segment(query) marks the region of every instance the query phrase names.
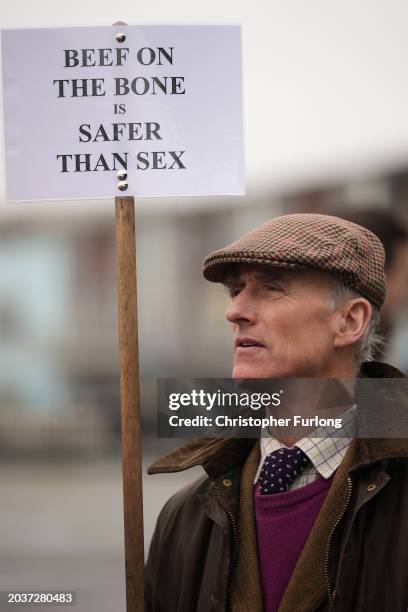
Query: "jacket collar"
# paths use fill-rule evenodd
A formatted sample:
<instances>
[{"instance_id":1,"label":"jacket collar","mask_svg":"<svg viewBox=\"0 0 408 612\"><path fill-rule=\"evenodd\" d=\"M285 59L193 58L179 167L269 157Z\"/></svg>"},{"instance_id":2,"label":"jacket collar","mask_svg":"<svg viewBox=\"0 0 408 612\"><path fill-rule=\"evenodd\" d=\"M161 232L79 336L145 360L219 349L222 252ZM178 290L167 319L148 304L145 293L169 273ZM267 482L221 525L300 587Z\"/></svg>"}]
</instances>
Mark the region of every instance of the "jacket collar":
<instances>
[{"instance_id":1,"label":"jacket collar","mask_svg":"<svg viewBox=\"0 0 408 612\"><path fill-rule=\"evenodd\" d=\"M222 438L204 437L192 440L180 448L163 456L150 465L147 470L148 474L177 472L201 465L211 478L217 478L235 468L242 465L256 442L258 438ZM358 438L356 457L351 469L352 471L379 461L399 457L408 458L408 440L391 438ZM396 368L388 364L377 362L364 362L361 367L359 376L363 378L400 378L402 385L402 400L408 410L407 390L406 386L408 379Z\"/></svg>"},{"instance_id":2,"label":"jacket collar","mask_svg":"<svg viewBox=\"0 0 408 612\"><path fill-rule=\"evenodd\" d=\"M236 438L222 438L205 437L192 440L180 448L170 453L163 456L149 466L147 470L148 474L153 474L167 472L176 472L185 470L196 466L201 465L210 477L215 478L230 471L233 468L243 464L253 446L257 442L257 438L248 439Z\"/></svg>"}]
</instances>

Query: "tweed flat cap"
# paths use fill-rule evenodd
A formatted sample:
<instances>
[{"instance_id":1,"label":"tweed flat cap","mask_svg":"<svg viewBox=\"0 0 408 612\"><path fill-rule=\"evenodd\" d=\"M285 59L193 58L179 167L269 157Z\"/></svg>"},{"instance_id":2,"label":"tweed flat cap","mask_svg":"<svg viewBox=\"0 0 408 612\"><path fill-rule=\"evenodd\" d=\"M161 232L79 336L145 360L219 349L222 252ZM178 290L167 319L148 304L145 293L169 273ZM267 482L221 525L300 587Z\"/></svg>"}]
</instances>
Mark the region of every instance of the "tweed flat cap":
<instances>
[{"instance_id":1,"label":"tweed flat cap","mask_svg":"<svg viewBox=\"0 0 408 612\"><path fill-rule=\"evenodd\" d=\"M385 256L382 244L378 237L365 228L349 221L333 216L321 214L289 214L272 219L226 247L210 254L203 262L203 274L206 279L215 282L222 282L231 264L250 263L297 269L305 267L327 271L336 275L347 285L365 297L373 304L380 308L384 300L386 288L384 270Z\"/></svg>"}]
</instances>

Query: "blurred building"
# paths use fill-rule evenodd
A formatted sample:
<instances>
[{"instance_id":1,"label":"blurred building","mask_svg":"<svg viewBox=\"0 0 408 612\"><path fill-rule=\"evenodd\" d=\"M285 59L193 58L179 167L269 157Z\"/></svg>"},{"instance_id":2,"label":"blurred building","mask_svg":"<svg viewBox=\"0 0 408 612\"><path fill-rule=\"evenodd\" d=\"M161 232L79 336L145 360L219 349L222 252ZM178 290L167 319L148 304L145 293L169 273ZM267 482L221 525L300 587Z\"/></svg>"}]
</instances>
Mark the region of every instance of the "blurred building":
<instances>
[{"instance_id":1,"label":"blurred building","mask_svg":"<svg viewBox=\"0 0 408 612\"><path fill-rule=\"evenodd\" d=\"M0 224L0 395L2 403L0 434L5 440L3 453L26 451L85 452L119 450L120 421L116 298L115 233L113 202L105 203L100 212L95 206L85 215L78 209L68 217L56 213L58 204L47 204L38 212L35 204L19 205L14 212L10 204ZM378 176L371 180L338 184L277 195L266 192L240 198L221 198L207 207L205 199L184 201L182 207L172 201L158 213L153 200L136 202L140 363L141 367L144 423L153 436L155 420L155 382L158 377L195 376L229 376L231 357L229 330L222 314L228 299L222 287L208 283L201 278L201 261L208 252L228 242L272 216L286 212L337 212L342 204L358 209L369 201L376 208L406 212L406 177L401 171L398 175ZM393 362L403 368L408 368L408 354L397 340L392 347ZM26 421L29 434L20 439L13 430L18 415ZM405 337L408 321L402 310L396 337Z\"/></svg>"}]
</instances>

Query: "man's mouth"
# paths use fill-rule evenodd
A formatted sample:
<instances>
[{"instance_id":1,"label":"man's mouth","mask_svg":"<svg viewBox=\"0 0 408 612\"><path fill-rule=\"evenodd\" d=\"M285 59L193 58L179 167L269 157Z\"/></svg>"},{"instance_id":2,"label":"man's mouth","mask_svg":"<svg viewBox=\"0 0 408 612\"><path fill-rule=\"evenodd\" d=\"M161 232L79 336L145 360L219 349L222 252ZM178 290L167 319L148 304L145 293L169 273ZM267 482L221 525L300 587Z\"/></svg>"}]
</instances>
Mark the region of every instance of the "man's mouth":
<instances>
[{"instance_id":1,"label":"man's mouth","mask_svg":"<svg viewBox=\"0 0 408 612\"><path fill-rule=\"evenodd\" d=\"M253 338L247 337L239 337L241 338L236 338L235 343L235 350L245 350L257 348L265 348L265 345L259 341Z\"/></svg>"}]
</instances>

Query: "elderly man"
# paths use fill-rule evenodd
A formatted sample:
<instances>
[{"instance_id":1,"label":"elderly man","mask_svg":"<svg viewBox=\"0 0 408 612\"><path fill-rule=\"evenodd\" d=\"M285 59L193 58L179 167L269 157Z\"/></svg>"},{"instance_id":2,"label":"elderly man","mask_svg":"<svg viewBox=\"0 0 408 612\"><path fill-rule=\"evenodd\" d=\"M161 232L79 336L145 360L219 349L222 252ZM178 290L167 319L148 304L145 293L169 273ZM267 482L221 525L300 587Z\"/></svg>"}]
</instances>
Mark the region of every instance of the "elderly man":
<instances>
[{"instance_id":1,"label":"elderly man","mask_svg":"<svg viewBox=\"0 0 408 612\"><path fill-rule=\"evenodd\" d=\"M160 513L147 564L146 606L148 612L311 612L316 610L406 612L408 601L408 445L405 439L355 437L353 426L341 438L308 436L292 441L272 437L259 439L207 438L195 440L151 465L149 473L172 472L202 464L206 475L171 498ZM234 337L233 379L305 379L402 378L402 374L390 366L369 362L376 339L375 329L385 294L383 247L375 235L354 223L326 215L300 214L275 218L223 249L206 257L202 271L209 281L225 283L232 298L226 312ZM316 402L314 395L295 392L290 399L298 406ZM278 470L282 460L289 468L282 485ZM385 411L393 409L392 399L382 396ZM408 398L398 396L397 410L403 410ZM354 422L353 398L349 398L349 421Z\"/></svg>"}]
</instances>

